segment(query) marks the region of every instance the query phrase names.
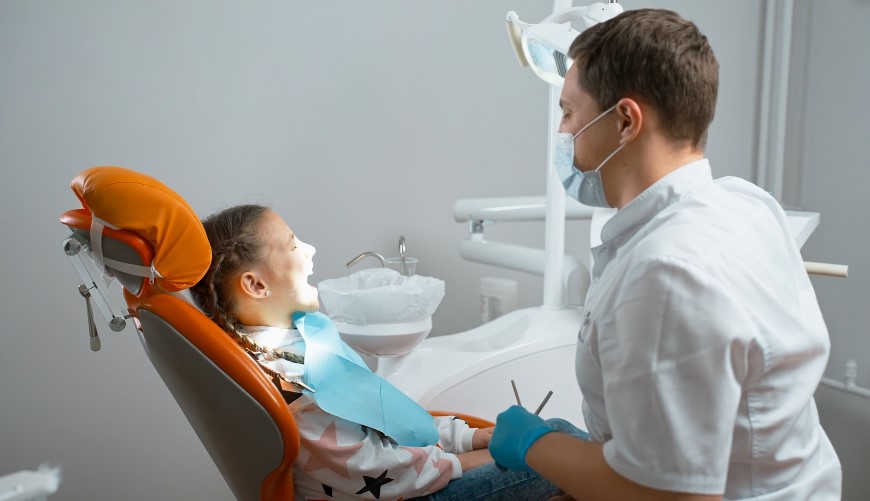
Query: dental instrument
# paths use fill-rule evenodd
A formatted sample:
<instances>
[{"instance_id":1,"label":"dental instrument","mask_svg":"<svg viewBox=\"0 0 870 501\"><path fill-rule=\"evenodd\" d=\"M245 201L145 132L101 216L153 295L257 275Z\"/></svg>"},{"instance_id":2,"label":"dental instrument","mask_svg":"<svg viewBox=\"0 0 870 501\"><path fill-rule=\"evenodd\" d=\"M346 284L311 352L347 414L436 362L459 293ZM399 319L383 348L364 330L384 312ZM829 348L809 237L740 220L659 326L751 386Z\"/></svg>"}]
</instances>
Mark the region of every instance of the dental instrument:
<instances>
[{"instance_id":1,"label":"dental instrument","mask_svg":"<svg viewBox=\"0 0 870 501\"><path fill-rule=\"evenodd\" d=\"M534 413L534 415L539 415L539 414L550 398L553 394L553 390L550 390L545 397ZM522 407L521 400L517 388L515 380L511 379L511 383L516 400L518 406Z\"/></svg>"},{"instance_id":2,"label":"dental instrument","mask_svg":"<svg viewBox=\"0 0 870 501\"><path fill-rule=\"evenodd\" d=\"M553 394L553 390L550 390L545 397L534 413L537 416L541 412L548 401Z\"/></svg>"},{"instance_id":3,"label":"dental instrument","mask_svg":"<svg viewBox=\"0 0 870 501\"><path fill-rule=\"evenodd\" d=\"M515 381L512 378L511 382L514 394L515 394L517 405L522 406L521 400L519 395Z\"/></svg>"}]
</instances>

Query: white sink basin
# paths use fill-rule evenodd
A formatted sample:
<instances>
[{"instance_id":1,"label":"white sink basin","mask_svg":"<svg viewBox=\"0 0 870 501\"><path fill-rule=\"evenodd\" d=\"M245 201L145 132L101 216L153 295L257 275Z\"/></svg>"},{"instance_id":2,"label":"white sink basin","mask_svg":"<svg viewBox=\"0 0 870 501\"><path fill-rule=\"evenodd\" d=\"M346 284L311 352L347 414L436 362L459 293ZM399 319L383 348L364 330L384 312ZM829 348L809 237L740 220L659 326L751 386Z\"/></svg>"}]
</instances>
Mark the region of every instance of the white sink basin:
<instances>
[{"instance_id":1,"label":"white sink basin","mask_svg":"<svg viewBox=\"0 0 870 501\"><path fill-rule=\"evenodd\" d=\"M346 277L321 281L318 286L322 305L335 324L344 341L358 351L369 355L391 357L402 355L413 349L428 335L432 327L431 317L444 297L444 282L435 278L416 275L408 277L390 269L364 269Z\"/></svg>"},{"instance_id":2,"label":"white sink basin","mask_svg":"<svg viewBox=\"0 0 870 501\"><path fill-rule=\"evenodd\" d=\"M345 342L359 352L369 355L381 357L392 357L404 355L414 349L418 344L424 340L431 330L432 326L431 316L422 320L414 322L387 324L377 324L361 325L338 322L334 322L339 331L340 335Z\"/></svg>"}]
</instances>

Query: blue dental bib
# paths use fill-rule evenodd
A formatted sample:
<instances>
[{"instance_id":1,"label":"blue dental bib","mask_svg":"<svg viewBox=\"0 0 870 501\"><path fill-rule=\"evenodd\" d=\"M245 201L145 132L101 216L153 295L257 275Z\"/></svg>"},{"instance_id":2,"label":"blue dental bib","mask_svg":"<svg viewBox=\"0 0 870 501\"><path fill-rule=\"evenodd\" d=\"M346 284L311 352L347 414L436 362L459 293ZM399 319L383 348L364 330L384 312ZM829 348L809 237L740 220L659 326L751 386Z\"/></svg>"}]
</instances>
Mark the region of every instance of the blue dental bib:
<instances>
[{"instance_id":1,"label":"blue dental bib","mask_svg":"<svg viewBox=\"0 0 870 501\"><path fill-rule=\"evenodd\" d=\"M370 370L358 354L341 340L336 327L327 316L319 312L309 313L293 313L293 322L306 343L303 382L313 388L314 392L305 391L326 413L378 430L401 445L420 447L437 443L439 435L434 423L434 418L424 409L397 388Z\"/></svg>"}]
</instances>

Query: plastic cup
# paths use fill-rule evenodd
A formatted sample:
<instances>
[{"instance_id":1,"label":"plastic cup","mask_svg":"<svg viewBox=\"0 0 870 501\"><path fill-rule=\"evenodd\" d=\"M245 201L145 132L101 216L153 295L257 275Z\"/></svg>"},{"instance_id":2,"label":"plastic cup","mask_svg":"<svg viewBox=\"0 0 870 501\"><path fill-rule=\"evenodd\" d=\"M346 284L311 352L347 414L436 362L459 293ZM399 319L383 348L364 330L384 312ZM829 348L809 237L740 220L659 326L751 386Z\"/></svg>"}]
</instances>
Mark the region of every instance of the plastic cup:
<instances>
[{"instance_id":1,"label":"plastic cup","mask_svg":"<svg viewBox=\"0 0 870 501\"><path fill-rule=\"evenodd\" d=\"M405 263L405 270L403 274L402 264L402 257L389 257L385 259L386 268L394 270L407 276L412 276L416 274L417 258L411 257L405 257L404 261Z\"/></svg>"}]
</instances>

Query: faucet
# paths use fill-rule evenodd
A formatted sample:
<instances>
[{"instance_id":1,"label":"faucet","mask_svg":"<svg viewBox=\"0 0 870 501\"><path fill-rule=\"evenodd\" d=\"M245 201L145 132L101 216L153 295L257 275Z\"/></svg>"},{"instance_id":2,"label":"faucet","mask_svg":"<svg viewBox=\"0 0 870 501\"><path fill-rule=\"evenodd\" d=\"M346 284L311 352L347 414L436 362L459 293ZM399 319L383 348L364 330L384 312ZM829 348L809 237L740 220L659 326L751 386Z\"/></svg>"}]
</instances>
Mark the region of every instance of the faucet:
<instances>
[{"instance_id":1,"label":"faucet","mask_svg":"<svg viewBox=\"0 0 870 501\"><path fill-rule=\"evenodd\" d=\"M400 236L399 243L399 251L401 262L400 272L402 276L407 276L406 256L406 240L404 236Z\"/></svg>"},{"instance_id":2,"label":"faucet","mask_svg":"<svg viewBox=\"0 0 870 501\"><path fill-rule=\"evenodd\" d=\"M368 251L360 254L355 257L346 264L347 268L350 268L364 258L370 256L376 257L380 262L385 269L386 265L385 260L383 256L375 252Z\"/></svg>"}]
</instances>

